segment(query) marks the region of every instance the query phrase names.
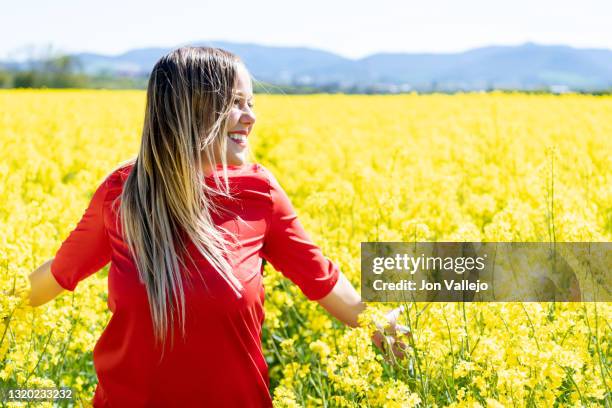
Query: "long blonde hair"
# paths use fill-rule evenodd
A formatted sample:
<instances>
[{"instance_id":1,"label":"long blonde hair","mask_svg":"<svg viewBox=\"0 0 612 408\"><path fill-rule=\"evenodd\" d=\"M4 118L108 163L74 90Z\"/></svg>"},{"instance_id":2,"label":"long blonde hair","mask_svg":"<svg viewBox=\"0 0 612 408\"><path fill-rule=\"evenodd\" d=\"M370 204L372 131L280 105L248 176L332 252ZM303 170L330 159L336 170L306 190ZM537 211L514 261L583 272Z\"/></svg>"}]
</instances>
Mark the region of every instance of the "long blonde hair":
<instances>
[{"instance_id":1,"label":"long blonde hair","mask_svg":"<svg viewBox=\"0 0 612 408\"><path fill-rule=\"evenodd\" d=\"M189 254L181 237L186 235L206 260L215 268L234 291L237 297L241 297L242 284L233 274L228 257L232 244L213 223L211 213L219 210L211 199L215 195L230 197L226 160L228 115L233 104L239 57L225 50L209 47L183 47L166 54L155 64L149 79L144 124L140 149L133 168L124 185L120 205L121 223L124 237L136 262L140 279L146 287L156 342L165 344L168 330L175 324L174 314L178 311L183 337L185 336L185 302L184 289L179 263L185 268L183 256ZM207 164L222 165L223 178L213 175L217 189L206 186L203 172L203 153Z\"/></svg>"}]
</instances>

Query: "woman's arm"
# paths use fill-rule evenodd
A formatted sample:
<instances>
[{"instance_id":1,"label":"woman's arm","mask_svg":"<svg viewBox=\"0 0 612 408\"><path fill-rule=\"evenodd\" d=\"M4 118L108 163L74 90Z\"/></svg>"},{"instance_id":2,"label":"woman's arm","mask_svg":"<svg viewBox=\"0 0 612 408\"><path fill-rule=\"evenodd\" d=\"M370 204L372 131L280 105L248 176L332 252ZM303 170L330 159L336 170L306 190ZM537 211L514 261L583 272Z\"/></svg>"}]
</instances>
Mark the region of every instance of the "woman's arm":
<instances>
[{"instance_id":1,"label":"woman's arm","mask_svg":"<svg viewBox=\"0 0 612 408\"><path fill-rule=\"evenodd\" d=\"M312 300L316 300L333 316L350 327L359 327L358 317L367 307L351 284L334 263L324 256L320 248L314 244L302 226L286 193L271 172L262 167L268 177L272 207L262 250L262 257L271 263L273 267L299 286L305 296ZM388 327L378 327L372 339L379 349L383 344L400 345L401 341L395 342L396 331L405 334L410 333L407 329L395 323L401 312L399 307L386 314ZM385 328L390 331L391 336L384 336ZM320 293L328 293L324 297L320 298ZM394 355L396 351L397 346L393 346ZM329 287L334 285L330 292Z\"/></svg>"},{"instance_id":2,"label":"woman's arm","mask_svg":"<svg viewBox=\"0 0 612 408\"><path fill-rule=\"evenodd\" d=\"M53 299L65 289L61 286L60 286L51 272L51 266L53 259L52 259L44 263L29 275L30 286L29 301L31 306L35 307L43 304Z\"/></svg>"},{"instance_id":3,"label":"woman's arm","mask_svg":"<svg viewBox=\"0 0 612 408\"><path fill-rule=\"evenodd\" d=\"M366 304L360 300L361 298L352 285L341 271L338 280L331 292L323 298L318 300L318 303L324 308L333 316L348 326L353 327L358 327L358 315L367 308Z\"/></svg>"}]
</instances>

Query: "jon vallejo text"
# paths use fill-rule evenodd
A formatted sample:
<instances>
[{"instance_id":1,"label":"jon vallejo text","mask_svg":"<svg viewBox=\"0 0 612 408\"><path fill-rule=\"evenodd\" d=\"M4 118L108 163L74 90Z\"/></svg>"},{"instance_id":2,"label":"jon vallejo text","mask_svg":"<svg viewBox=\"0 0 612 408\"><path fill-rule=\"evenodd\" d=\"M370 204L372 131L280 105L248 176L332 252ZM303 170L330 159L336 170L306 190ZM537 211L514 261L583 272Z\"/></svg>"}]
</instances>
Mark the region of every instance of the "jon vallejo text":
<instances>
[{"instance_id":1,"label":"jon vallejo text","mask_svg":"<svg viewBox=\"0 0 612 408\"><path fill-rule=\"evenodd\" d=\"M477 280L473 282L466 280L443 280L443 284L440 282L430 282L422 279L419 286L416 281L404 280L397 282L385 282L379 279L373 282L373 289L377 291L440 291L444 289L448 291L476 291L474 292L486 291L489 287L488 283Z\"/></svg>"}]
</instances>

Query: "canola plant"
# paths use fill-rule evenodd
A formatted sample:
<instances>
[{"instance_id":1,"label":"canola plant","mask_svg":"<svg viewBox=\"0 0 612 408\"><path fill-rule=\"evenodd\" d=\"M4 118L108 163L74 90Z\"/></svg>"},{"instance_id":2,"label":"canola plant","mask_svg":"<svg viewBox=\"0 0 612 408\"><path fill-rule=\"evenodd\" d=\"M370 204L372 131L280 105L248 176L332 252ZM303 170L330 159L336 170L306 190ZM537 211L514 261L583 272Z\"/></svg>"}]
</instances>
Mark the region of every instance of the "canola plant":
<instances>
[{"instance_id":1,"label":"canola plant","mask_svg":"<svg viewBox=\"0 0 612 408\"><path fill-rule=\"evenodd\" d=\"M289 195L308 234L359 290L361 241L476 241L609 242L612 234L612 98L577 95L490 94L353 96L339 95L255 95L256 126L250 140L255 159L271 170ZM404 359L395 360L377 349L370 340L374 325L393 304L371 304L359 328L346 328L313 302L309 302L296 286L268 265L265 270L266 310L263 339L276 407L408 407L603 406L612 402L610 368L612 308L609 303L412 303L399 320L413 332ZM66 293L38 308L26 307L21 298L28 274L50 258L77 223L102 177L119 163L137 154L144 113L145 94L141 91L93 91L16 90L0 92L0 281L4 292L0 300L0 387L72 387L80 404L88 405L97 382L91 352L109 317L106 300L108 266L81 282L74 293Z\"/></svg>"}]
</instances>

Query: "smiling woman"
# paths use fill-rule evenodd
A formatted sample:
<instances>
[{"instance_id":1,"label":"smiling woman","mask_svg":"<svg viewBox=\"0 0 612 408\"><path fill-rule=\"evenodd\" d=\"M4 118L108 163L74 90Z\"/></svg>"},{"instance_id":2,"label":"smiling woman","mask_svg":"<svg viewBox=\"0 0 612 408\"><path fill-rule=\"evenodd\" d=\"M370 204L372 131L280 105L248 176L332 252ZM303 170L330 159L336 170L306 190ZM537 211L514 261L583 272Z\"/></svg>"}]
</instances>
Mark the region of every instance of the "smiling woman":
<instances>
[{"instance_id":1,"label":"smiling woman","mask_svg":"<svg viewBox=\"0 0 612 408\"><path fill-rule=\"evenodd\" d=\"M182 47L161 58L153 68L149 81L141 145L137 157L119 166L97 187L81 220L62 244L51 263L47 262L31 275L31 304L42 304L64 290L74 291L79 283L110 262L108 277L108 306L113 315L93 349L93 359L98 381L93 403L94 407L207 406L242 407L271 407L267 364L260 344L264 314L263 259L298 286L308 299L317 301L344 324L354 327L366 306L336 264L323 255L304 230L285 191L267 168L247 161L248 139L255 123L250 75L238 56L220 49L201 47ZM382 339L373 337L378 346Z\"/></svg>"}]
</instances>

